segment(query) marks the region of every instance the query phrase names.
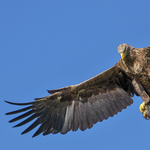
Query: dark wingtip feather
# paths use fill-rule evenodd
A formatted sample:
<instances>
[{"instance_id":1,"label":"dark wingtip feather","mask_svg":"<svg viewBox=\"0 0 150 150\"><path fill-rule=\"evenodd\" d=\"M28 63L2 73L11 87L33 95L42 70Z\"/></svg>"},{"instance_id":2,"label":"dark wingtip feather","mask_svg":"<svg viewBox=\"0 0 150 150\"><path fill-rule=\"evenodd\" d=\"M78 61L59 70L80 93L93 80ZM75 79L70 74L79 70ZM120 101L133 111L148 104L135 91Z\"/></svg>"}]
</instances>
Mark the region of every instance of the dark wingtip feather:
<instances>
[{"instance_id":1,"label":"dark wingtip feather","mask_svg":"<svg viewBox=\"0 0 150 150\"><path fill-rule=\"evenodd\" d=\"M33 134L32 138L36 137L34 136Z\"/></svg>"},{"instance_id":2,"label":"dark wingtip feather","mask_svg":"<svg viewBox=\"0 0 150 150\"><path fill-rule=\"evenodd\" d=\"M4 100L5 102L13 105L29 105L35 103L35 101L26 103L17 103L11 102Z\"/></svg>"},{"instance_id":3,"label":"dark wingtip feather","mask_svg":"<svg viewBox=\"0 0 150 150\"><path fill-rule=\"evenodd\" d=\"M30 131L40 124L40 119L39 118L25 130L20 134L23 134L28 133Z\"/></svg>"},{"instance_id":4,"label":"dark wingtip feather","mask_svg":"<svg viewBox=\"0 0 150 150\"><path fill-rule=\"evenodd\" d=\"M34 114L34 110L31 110L27 112L9 121L10 123L13 122L14 122L21 119L26 117L32 114L33 112Z\"/></svg>"},{"instance_id":5,"label":"dark wingtip feather","mask_svg":"<svg viewBox=\"0 0 150 150\"><path fill-rule=\"evenodd\" d=\"M52 94L59 91L60 90L55 89L57 90L47 90L48 93Z\"/></svg>"},{"instance_id":6,"label":"dark wingtip feather","mask_svg":"<svg viewBox=\"0 0 150 150\"><path fill-rule=\"evenodd\" d=\"M6 115L10 115L22 112L26 111L32 108L33 106L32 105L27 107L26 107L22 109L17 110L10 112L6 113Z\"/></svg>"},{"instance_id":7,"label":"dark wingtip feather","mask_svg":"<svg viewBox=\"0 0 150 150\"><path fill-rule=\"evenodd\" d=\"M48 93L52 94L58 92L59 92L65 89L66 88L59 88L59 89L47 90Z\"/></svg>"},{"instance_id":8,"label":"dark wingtip feather","mask_svg":"<svg viewBox=\"0 0 150 150\"><path fill-rule=\"evenodd\" d=\"M43 132L44 131L39 128L34 134L32 137L33 138L37 136ZM40 125L40 127L41 127L41 126Z\"/></svg>"},{"instance_id":9,"label":"dark wingtip feather","mask_svg":"<svg viewBox=\"0 0 150 150\"><path fill-rule=\"evenodd\" d=\"M31 121L37 117L36 113L35 115L34 113L33 115L29 117L23 121L18 124L12 127L18 127L23 125Z\"/></svg>"},{"instance_id":10,"label":"dark wingtip feather","mask_svg":"<svg viewBox=\"0 0 150 150\"><path fill-rule=\"evenodd\" d=\"M33 138L39 135L38 133L37 135L35 134L31 137Z\"/></svg>"}]
</instances>

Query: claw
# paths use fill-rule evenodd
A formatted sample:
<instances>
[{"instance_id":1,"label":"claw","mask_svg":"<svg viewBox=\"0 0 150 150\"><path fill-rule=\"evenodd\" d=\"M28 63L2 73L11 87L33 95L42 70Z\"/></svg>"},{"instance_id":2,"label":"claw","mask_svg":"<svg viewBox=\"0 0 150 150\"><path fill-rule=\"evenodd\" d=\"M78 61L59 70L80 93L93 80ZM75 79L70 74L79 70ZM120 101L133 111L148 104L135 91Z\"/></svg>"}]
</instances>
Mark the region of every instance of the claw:
<instances>
[{"instance_id":1,"label":"claw","mask_svg":"<svg viewBox=\"0 0 150 150\"><path fill-rule=\"evenodd\" d=\"M139 107L141 113L143 114L143 113L146 109L145 102L144 102L140 105L140 109Z\"/></svg>"},{"instance_id":2,"label":"claw","mask_svg":"<svg viewBox=\"0 0 150 150\"><path fill-rule=\"evenodd\" d=\"M140 109L139 107L141 113L143 114L143 118L146 118L144 119L149 120L150 118L150 106L145 104L145 102L144 102L140 105Z\"/></svg>"}]
</instances>

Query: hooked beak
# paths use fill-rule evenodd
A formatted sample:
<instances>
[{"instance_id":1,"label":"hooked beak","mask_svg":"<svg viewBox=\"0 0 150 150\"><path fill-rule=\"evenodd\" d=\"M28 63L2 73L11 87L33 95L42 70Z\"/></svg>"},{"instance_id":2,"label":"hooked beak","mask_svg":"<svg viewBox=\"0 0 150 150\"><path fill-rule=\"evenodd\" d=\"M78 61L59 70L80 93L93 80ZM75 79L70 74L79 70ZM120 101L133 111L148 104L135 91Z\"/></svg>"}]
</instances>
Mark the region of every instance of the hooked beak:
<instances>
[{"instance_id":1,"label":"hooked beak","mask_svg":"<svg viewBox=\"0 0 150 150\"><path fill-rule=\"evenodd\" d=\"M119 54L121 55L121 58L124 62L125 58L125 57L123 53Z\"/></svg>"},{"instance_id":2,"label":"hooked beak","mask_svg":"<svg viewBox=\"0 0 150 150\"><path fill-rule=\"evenodd\" d=\"M124 51L126 52L120 54L121 56L121 58L124 62L125 60L125 58L127 54L127 51Z\"/></svg>"}]
</instances>

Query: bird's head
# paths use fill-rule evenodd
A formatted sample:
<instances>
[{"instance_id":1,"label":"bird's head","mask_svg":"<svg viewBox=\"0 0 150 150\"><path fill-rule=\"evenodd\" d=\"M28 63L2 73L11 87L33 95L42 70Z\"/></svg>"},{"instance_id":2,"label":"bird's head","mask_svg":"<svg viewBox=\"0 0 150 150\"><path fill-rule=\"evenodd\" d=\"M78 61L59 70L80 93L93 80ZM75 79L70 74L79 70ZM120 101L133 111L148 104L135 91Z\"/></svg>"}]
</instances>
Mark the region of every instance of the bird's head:
<instances>
[{"instance_id":1,"label":"bird's head","mask_svg":"<svg viewBox=\"0 0 150 150\"><path fill-rule=\"evenodd\" d=\"M118 47L118 51L121 56L121 58L124 62L125 60L125 59L129 52L132 46L131 46L128 44L120 44Z\"/></svg>"}]
</instances>

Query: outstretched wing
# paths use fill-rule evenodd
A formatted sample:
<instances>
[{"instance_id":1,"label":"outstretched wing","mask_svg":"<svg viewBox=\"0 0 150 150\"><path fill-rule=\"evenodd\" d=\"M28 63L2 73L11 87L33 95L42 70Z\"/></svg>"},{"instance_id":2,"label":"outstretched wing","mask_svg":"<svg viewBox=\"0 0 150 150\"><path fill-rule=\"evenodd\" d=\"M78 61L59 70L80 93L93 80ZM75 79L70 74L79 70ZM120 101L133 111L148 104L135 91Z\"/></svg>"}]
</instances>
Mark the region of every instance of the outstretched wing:
<instances>
[{"instance_id":1,"label":"outstretched wing","mask_svg":"<svg viewBox=\"0 0 150 150\"><path fill-rule=\"evenodd\" d=\"M133 87L130 80L126 76L120 69L116 64L115 66L86 81L76 85L54 90L49 90L48 92L53 94L42 98L35 99L35 101L27 103L14 103L6 101L7 103L15 105L28 105L25 108L7 113L5 114L7 115L19 113L26 111L28 111L9 121L9 122L13 122L27 117L29 117L24 120L18 124L13 127L21 126L27 123L36 118L35 122L29 126L26 130L22 132L22 134L27 133L40 124L40 126L33 136L33 137L38 135L43 132L43 136L51 133L55 134L59 132L65 135L69 130L76 131L79 127L83 131L88 128L90 128L99 121L103 121L103 120L113 116L127 107L133 103L133 101L130 96L133 96Z\"/></svg>"}]
</instances>

